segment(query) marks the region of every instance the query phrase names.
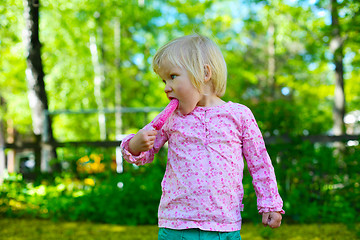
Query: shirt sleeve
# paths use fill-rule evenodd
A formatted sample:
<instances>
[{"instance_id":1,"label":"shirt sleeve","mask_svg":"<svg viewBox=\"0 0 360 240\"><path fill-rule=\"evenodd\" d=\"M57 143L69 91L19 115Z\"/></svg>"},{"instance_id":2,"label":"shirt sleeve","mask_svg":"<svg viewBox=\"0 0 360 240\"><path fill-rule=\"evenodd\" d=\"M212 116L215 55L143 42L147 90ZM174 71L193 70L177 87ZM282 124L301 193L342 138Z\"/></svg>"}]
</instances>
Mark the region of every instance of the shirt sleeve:
<instances>
[{"instance_id":1,"label":"shirt sleeve","mask_svg":"<svg viewBox=\"0 0 360 240\"><path fill-rule=\"evenodd\" d=\"M270 158L267 152L261 132L250 109L246 108L242 114L242 132L243 150L243 154L247 162L248 168L253 180L253 184L257 198L257 204L259 213L270 212L279 212L283 214L286 212L282 209L283 205L283 202L278 192L278 188L273 166Z\"/></svg>"},{"instance_id":2,"label":"shirt sleeve","mask_svg":"<svg viewBox=\"0 0 360 240\"><path fill-rule=\"evenodd\" d=\"M164 124L164 127L158 131L154 144L153 148L145 152L141 152L138 156L136 156L130 153L129 148L129 143L131 139L135 136L135 134L131 134L125 137L122 141L120 146L123 157L127 162L138 165L143 165L147 163L151 163L154 159L154 155L158 152L165 143L167 140L167 135L165 131L163 130L165 126ZM149 130L153 129L152 124L156 119L154 119L154 120L143 128L144 129Z\"/></svg>"}]
</instances>

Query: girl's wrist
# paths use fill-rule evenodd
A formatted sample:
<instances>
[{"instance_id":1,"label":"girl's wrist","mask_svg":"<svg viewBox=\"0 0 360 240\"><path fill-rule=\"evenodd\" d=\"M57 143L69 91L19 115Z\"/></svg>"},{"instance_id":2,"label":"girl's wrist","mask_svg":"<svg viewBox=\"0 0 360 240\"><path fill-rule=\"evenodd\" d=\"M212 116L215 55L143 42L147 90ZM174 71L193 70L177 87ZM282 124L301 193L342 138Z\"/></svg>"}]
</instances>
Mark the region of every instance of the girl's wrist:
<instances>
[{"instance_id":1,"label":"girl's wrist","mask_svg":"<svg viewBox=\"0 0 360 240\"><path fill-rule=\"evenodd\" d=\"M135 156L141 155L140 154L141 152L134 150L133 145L133 139L131 139L128 145L128 149L131 154Z\"/></svg>"}]
</instances>

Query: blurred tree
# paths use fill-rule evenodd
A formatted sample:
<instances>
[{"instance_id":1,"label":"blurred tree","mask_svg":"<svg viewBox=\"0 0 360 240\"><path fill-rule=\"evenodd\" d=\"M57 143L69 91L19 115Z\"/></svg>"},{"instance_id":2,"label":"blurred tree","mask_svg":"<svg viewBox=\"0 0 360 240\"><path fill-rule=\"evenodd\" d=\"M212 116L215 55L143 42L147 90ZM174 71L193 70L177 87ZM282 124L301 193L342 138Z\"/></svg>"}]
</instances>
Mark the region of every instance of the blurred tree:
<instances>
[{"instance_id":1,"label":"blurred tree","mask_svg":"<svg viewBox=\"0 0 360 240\"><path fill-rule=\"evenodd\" d=\"M341 27L339 21L339 12L337 0L331 0L330 6L331 10L331 32L330 51L334 54L333 60L335 67L335 84L334 103L334 107L333 116L334 120L333 133L336 135L341 135L345 133L345 125L344 121L345 111L345 103L344 80L344 76L343 57L344 59L343 46L344 40L341 34Z\"/></svg>"},{"instance_id":2,"label":"blurred tree","mask_svg":"<svg viewBox=\"0 0 360 240\"><path fill-rule=\"evenodd\" d=\"M90 34L90 47L91 55L94 71L94 92L95 100L97 104L97 109L99 110L98 117L99 126L100 134L100 139L105 141L107 137L106 124L106 117L104 112L103 93L102 95L105 79L106 81L104 62L104 53L103 30L100 24L99 26L100 18L100 13L95 11L94 15L96 27L96 34Z\"/></svg>"},{"instance_id":3,"label":"blurred tree","mask_svg":"<svg viewBox=\"0 0 360 240\"><path fill-rule=\"evenodd\" d=\"M115 53L114 60L114 65L117 70L115 75L114 73L115 90L114 93L115 103L115 107L118 111L115 114L115 134L117 141L119 138L120 134L124 133L123 132L122 127L122 115L120 111L122 102L121 99L121 94L122 90L121 83L121 78L120 74L121 70L121 38L122 40L121 33L121 15L120 13L120 17L115 17L114 20L114 49Z\"/></svg>"},{"instance_id":4,"label":"blurred tree","mask_svg":"<svg viewBox=\"0 0 360 240\"><path fill-rule=\"evenodd\" d=\"M3 182L5 170L5 163L6 159L5 150L5 138L6 140L4 126L3 121L4 117L3 116L3 110L5 107L5 102L1 95L0 96L0 137L0 186Z\"/></svg>"},{"instance_id":5,"label":"blurred tree","mask_svg":"<svg viewBox=\"0 0 360 240\"><path fill-rule=\"evenodd\" d=\"M22 39L21 34L24 28L24 18L18 16L23 16L23 8L22 1L10 0L12 1L0 2L0 56L2 56L0 59L0 94L6 101L7 108L2 110L4 121L13 120L14 126L21 134L22 139L26 139L33 136L31 129L31 113L26 93L27 89L25 77L26 61L24 54L24 47L22 43ZM16 140L21 141L21 139Z\"/></svg>"},{"instance_id":6,"label":"blurred tree","mask_svg":"<svg viewBox=\"0 0 360 240\"><path fill-rule=\"evenodd\" d=\"M47 88L50 94L56 101L51 101L50 109L70 109L75 110L97 108L98 104L94 95L94 64L92 64L89 40L92 34L99 41L99 35L97 29L102 29L103 38L101 46L97 40L97 49L105 78L102 84L101 98L104 108L114 108L117 102L121 101L124 107L128 106L137 107L147 105L159 104L156 97L144 99L147 87L156 89L155 94L160 91L156 86L149 86L149 80L154 79L154 75L145 67L144 63L148 63L148 54L146 57L146 45L154 46L156 34L151 34L157 30L151 19L158 16L157 11L150 3L146 2L142 5L134 1L99 1L93 4L84 4L72 1L60 6L50 1L44 1L43 18L49 21L43 33L47 38L47 43L44 47L45 69L48 73L47 78ZM97 122L97 115L82 115L62 115L54 117L55 135L62 141L67 139L78 140L94 140L99 139L100 131ZM109 139L115 139L115 120L114 115L106 114L107 129L106 133ZM121 37L115 36L114 28L117 24L115 19L121 20L120 31ZM122 127L126 129L129 124L139 122L133 118L125 119ZM114 96L119 97L118 92L119 88L114 85L121 86L125 89L121 94L121 99L115 100ZM121 51L113 49L118 38ZM95 15L97 11L100 17L97 21ZM115 59L122 59L118 63L114 65Z\"/></svg>"},{"instance_id":7,"label":"blurred tree","mask_svg":"<svg viewBox=\"0 0 360 240\"><path fill-rule=\"evenodd\" d=\"M359 51L353 45L359 46L360 40L358 36L360 32L359 24L360 20L359 16L360 2L351 0L338 1L334 0L320 0L316 3L317 11L328 11L329 20L326 27L322 29L324 39L328 40L329 53L326 60L330 62L334 73L332 78L334 82L333 115L333 133L336 135L340 135L345 133L345 129L344 116L346 111L358 109L352 102L357 99L360 92L358 86L359 80L354 70L359 68L359 63L356 57L356 51Z\"/></svg>"},{"instance_id":8,"label":"blurred tree","mask_svg":"<svg viewBox=\"0 0 360 240\"><path fill-rule=\"evenodd\" d=\"M50 167L49 160L56 158L56 149L47 143L55 142L54 141L50 116L46 112L48 109L48 101L45 89L44 78L41 55L41 45L39 39L39 1L29 0L24 0L24 13L26 25L24 41L25 41L27 53L26 55L27 61L26 77L28 84L28 93L29 103L32 111L33 131L36 137L39 146L42 141L41 148L41 171L50 171ZM36 162L39 163L39 159L36 159Z\"/></svg>"},{"instance_id":9,"label":"blurred tree","mask_svg":"<svg viewBox=\"0 0 360 240\"><path fill-rule=\"evenodd\" d=\"M229 66L230 72L235 70L240 78L229 90L234 97L240 93L237 98L252 108L262 129L268 135L287 134L291 135L308 134L319 134L328 130L332 125L323 120L331 118L331 111L328 107L331 103L327 97L332 88L328 83L328 74L329 70L322 66L321 55L325 48L322 42L318 30L324 22L318 20L310 7L303 6L299 3L287 4L282 1L246 1L248 8L247 13L243 14L244 24L239 41L244 53L237 54L244 57L240 60L234 59L234 66ZM235 86L241 83L241 88Z\"/></svg>"},{"instance_id":10,"label":"blurred tree","mask_svg":"<svg viewBox=\"0 0 360 240\"><path fill-rule=\"evenodd\" d=\"M224 99L247 104L253 111L265 135L287 134L292 135L326 133L332 126L332 105L334 101L334 70L329 45L331 39L329 1L236 1L166 1L110 0L100 1L66 0L61 2L42 0L40 28L40 39L43 44L41 56L43 60L44 80L49 100L49 110L54 111L63 109L76 110L96 109L98 105L94 93L94 65L91 61L90 35L96 36L99 55L105 77L102 84L101 97L104 108L126 107L164 106L168 101L164 95L162 83L151 69L152 56L159 47L172 38L197 32L210 36L217 42L224 54L228 68L228 86ZM9 106L5 113L5 119L14 119L14 125L24 137L31 121L28 101L25 96L26 89L25 76L26 62L22 55L24 51L21 36L24 26L24 19L18 17L24 7L14 0L0 3L1 27L0 55L7 57L0 59L0 91ZM357 53L359 45L359 10L357 1L343 0L339 6L339 21L343 36L348 35L344 44L344 77L347 106L350 111L358 108L360 101L359 73L360 59ZM53 115L53 131L57 140L98 140L100 135L98 115L94 114ZM123 113L121 128L123 133L141 127L145 121L143 115ZM119 117L114 114L106 114L106 134L109 139L115 139L116 127ZM102 29L103 41L99 43L98 28ZM96 12L100 14L99 20L94 17Z\"/></svg>"}]
</instances>

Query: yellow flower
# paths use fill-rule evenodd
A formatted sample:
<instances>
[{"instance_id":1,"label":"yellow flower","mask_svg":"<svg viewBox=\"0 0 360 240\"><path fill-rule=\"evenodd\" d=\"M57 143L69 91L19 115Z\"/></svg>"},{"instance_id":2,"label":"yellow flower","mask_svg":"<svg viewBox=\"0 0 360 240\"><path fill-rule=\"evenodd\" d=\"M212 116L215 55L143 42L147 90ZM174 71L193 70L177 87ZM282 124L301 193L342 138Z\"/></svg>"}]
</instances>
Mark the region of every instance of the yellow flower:
<instances>
[{"instance_id":1,"label":"yellow flower","mask_svg":"<svg viewBox=\"0 0 360 240\"><path fill-rule=\"evenodd\" d=\"M85 185L92 186L96 185L95 184L95 181L91 178L85 178L84 181Z\"/></svg>"},{"instance_id":2,"label":"yellow flower","mask_svg":"<svg viewBox=\"0 0 360 240\"><path fill-rule=\"evenodd\" d=\"M90 156L85 156L81 158L77 161L77 170L80 172L93 173L97 173L104 172L105 170L105 164L101 163L101 162L103 159L103 155L95 154L90 154Z\"/></svg>"}]
</instances>

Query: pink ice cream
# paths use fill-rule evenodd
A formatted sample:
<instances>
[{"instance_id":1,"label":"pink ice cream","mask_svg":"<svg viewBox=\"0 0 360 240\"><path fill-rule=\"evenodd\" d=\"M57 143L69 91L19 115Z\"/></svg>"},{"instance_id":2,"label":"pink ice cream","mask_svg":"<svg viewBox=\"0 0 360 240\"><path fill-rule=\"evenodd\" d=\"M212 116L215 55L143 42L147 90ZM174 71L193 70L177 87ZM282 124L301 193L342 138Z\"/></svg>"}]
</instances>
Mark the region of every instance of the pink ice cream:
<instances>
[{"instance_id":1,"label":"pink ice cream","mask_svg":"<svg viewBox=\"0 0 360 240\"><path fill-rule=\"evenodd\" d=\"M177 99L172 99L168 105L166 107L159 115L157 118L157 119L153 124L154 129L159 130L160 130L165 123L169 116L175 111L178 106L179 102Z\"/></svg>"}]
</instances>

